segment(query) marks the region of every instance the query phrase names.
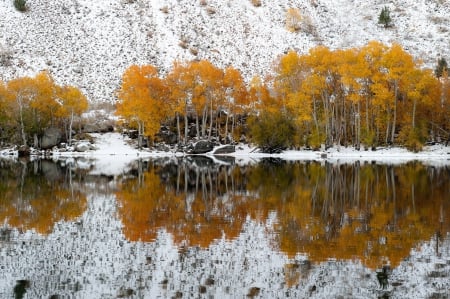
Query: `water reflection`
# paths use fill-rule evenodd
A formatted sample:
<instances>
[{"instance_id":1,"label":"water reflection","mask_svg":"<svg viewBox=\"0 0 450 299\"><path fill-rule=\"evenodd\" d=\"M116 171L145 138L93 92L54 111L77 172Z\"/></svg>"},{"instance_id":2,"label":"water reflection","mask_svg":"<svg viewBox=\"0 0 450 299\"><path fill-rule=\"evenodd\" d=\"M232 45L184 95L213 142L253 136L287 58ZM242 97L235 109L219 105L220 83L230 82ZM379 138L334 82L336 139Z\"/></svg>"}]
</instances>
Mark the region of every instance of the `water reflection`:
<instances>
[{"instance_id":1,"label":"water reflection","mask_svg":"<svg viewBox=\"0 0 450 299\"><path fill-rule=\"evenodd\" d=\"M450 167L431 167L416 162L398 166L363 163L337 164L266 159L255 165L238 165L233 160L215 161L206 157L191 157L187 159L172 158L134 161L120 176L93 175L86 161L52 161L14 162L0 161L0 223L0 297L46 298L53 296L84 298L114 298L119 297L142 298L167 297L264 297L268 298L293 297L358 297L363 298L396 295L411 297L418 288L427 296L445 295L450 273L449 207Z\"/></svg>"},{"instance_id":2,"label":"water reflection","mask_svg":"<svg viewBox=\"0 0 450 299\"><path fill-rule=\"evenodd\" d=\"M222 238L233 239L239 234L247 217L259 222L266 221L272 212L277 216L274 231L277 239L276 248L293 257L299 253L306 253L315 263L333 258L338 259L359 260L369 267L375 269L387 264L396 267L420 242L449 232L449 207L448 195L450 190L449 169L430 167L414 162L399 167L373 164L335 164L311 162L289 162L278 160L265 160L255 166L240 166L233 164L213 164L206 158L186 160L177 160L170 163L152 161L139 166L137 177L124 179L116 194L120 204L119 213L123 223L125 236L132 241L152 241L162 227L172 234L177 245L184 246L198 246L206 248L215 240Z\"/></svg>"},{"instance_id":3,"label":"water reflection","mask_svg":"<svg viewBox=\"0 0 450 299\"><path fill-rule=\"evenodd\" d=\"M53 162L44 160L37 160L32 162L28 162L24 160L17 163L5 160L0 160L1 165L0 170L0 222L5 222L21 231L34 230L42 234L47 234L51 232L54 224L59 221L70 221L80 216L86 208L86 197L84 193L74 187L72 172L67 168L63 168Z\"/></svg>"}]
</instances>

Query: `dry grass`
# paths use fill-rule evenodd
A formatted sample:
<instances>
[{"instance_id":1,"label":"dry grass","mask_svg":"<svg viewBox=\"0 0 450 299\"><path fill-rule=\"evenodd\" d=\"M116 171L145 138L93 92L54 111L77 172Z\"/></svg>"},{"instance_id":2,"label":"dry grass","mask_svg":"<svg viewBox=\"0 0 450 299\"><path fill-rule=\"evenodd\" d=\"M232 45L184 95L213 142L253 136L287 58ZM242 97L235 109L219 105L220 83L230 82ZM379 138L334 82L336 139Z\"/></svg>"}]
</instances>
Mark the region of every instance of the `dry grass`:
<instances>
[{"instance_id":1,"label":"dry grass","mask_svg":"<svg viewBox=\"0 0 450 299\"><path fill-rule=\"evenodd\" d=\"M289 8L286 13L286 20L285 22L287 30L291 32L298 32L301 28L302 21L302 17L298 8Z\"/></svg>"},{"instance_id":2,"label":"dry grass","mask_svg":"<svg viewBox=\"0 0 450 299\"><path fill-rule=\"evenodd\" d=\"M209 5L206 9L207 13L210 15L212 15L216 13L216 9L210 6Z\"/></svg>"},{"instance_id":3,"label":"dry grass","mask_svg":"<svg viewBox=\"0 0 450 299\"><path fill-rule=\"evenodd\" d=\"M160 11L164 13L164 14L168 14L169 13L169 9L168 6L164 6L160 8Z\"/></svg>"},{"instance_id":4,"label":"dry grass","mask_svg":"<svg viewBox=\"0 0 450 299\"><path fill-rule=\"evenodd\" d=\"M260 7L262 5L262 1L260 0L250 0L250 2L251 2L253 6L258 7Z\"/></svg>"}]
</instances>

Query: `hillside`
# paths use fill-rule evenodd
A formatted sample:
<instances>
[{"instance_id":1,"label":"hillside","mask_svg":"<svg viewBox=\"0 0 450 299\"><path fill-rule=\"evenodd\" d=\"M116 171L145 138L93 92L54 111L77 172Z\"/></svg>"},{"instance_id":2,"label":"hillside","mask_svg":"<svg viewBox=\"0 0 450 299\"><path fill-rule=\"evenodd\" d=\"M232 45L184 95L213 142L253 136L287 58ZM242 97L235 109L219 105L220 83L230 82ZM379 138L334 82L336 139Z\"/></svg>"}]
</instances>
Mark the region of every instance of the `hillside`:
<instances>
[{"instance_id":1,"label":"hillside","mask_svg":"<svg viewBox=\"0 0 450 299\"><path fill-rule=\"evenodd\" d=\"M119 86L122 73L130 64L154 64L164 71L170 68L174 60L208 59L221 68L230 64L241 70L248 79L257 74L267 75L275 58L292 48L304 54L312 47L321 44L333 49L360 46L371 40L378 40L388 44L397 42L416 57L422 59L427 67L433 68L438 57L450 58L450 2L442 0L397 0L387 1L375 0L365 1L343 0L299 0L261 1L261 6L255 6L251 0L236 1L200 0L103 0L99 1L83 0L27 0L28 12L20 13L14 8L12 0L1 0L0 7L0 79L5 81L19 76L32 75L41 70L47 69L60 84L72 84L81 88L92 102L114 100L114 91ZM299 9L302 19L298 32L290 32L286 27L286 12L291 8ZM378 24L378 16L384 5L390 8L393 26L386 29Z\"/></svg>"}]
</instances>

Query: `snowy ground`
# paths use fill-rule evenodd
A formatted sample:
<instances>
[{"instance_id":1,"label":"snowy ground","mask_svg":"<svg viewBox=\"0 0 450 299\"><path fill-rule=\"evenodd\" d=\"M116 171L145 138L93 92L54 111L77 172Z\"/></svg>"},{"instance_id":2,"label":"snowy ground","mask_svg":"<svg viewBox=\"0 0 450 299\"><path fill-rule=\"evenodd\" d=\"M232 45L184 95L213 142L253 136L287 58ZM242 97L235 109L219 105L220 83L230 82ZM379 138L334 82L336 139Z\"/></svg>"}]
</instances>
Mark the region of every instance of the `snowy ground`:
<instances>
[{"instance_id":1,"label":"snowy ground","mask_svg":"<svg viewBox=\"0 0 450 299\"><path fill-rule=\"evenodd\" d=\"M417 160L428 165L439 166L450 165L450 147L442 145L425 146L422 152L414 153L402 148L380 148L375 151L370 150L366 151L362 150L358 151L353 148L336 147L323 151L312 151L308 150L298 151L291 150L285 151L279 154L272 154L260 153L256 147L245 144L240 144L236 146L236 152L228 155L235 158L235 162L239 164L249 164L256 163L264 158L278 158L286 160L297 160L326 161L334 163L350 163L355 161L372 162L383 164L400 164ZM65 151L53 151L53 159L67 160L69 162L75 162L75 158L86 158L76 162L81 165L86 160L86 167L91 167L93 160L95 166L91 173L94 174L115 175L120 174L127 170L131 162L141 158L176 157L184 156L184 153L172 151L165 152L145 149L141 150L137 150L135 142L127 137L119 133L107 133L103 134L92 134L95 140L94 149L85 152ZM16 153L10 149L6 150L0 150L0 157L6 158L9 157L15 158ZM216 160L215 156L209 153L205 155L214 160Z\"/></svg>"},{"instance_id":2,"label":"snowy ground","mask_svg":"<svg viewBox=\"0 0 450 299\"><path fill-rule=\"evenodd\" d=\"M333 148L326 151L288 151L278 154L267 154L258 152L256 147L241 144L236 147L236 152L228 155L229 156L235 157L237 163L244 164L257 162L263 158L279 158L287 160L310 160L338 162L367 161L381 163L397 164L404 163L415 160L419 160L426 164L437 165L450 165L450 147L441 145L426 146L422 152L416 153L410 152L403 148L381 148L375 151L358 151L352 148ZM68 158L73 157L83 157L92 158L98 160L97 168L102 170L103 173L114 173L121 170L132 161L141 158L180 156L185 154L177 152L167 152L143 150L138 150L135 145L129 138L117 133L107 133L105 134L92 134L96 141L94 150L82 153L74 152L55 152L54 157ZM207 154L212 158L214 158L212 154Z\"/></svg>"}]
</instances>

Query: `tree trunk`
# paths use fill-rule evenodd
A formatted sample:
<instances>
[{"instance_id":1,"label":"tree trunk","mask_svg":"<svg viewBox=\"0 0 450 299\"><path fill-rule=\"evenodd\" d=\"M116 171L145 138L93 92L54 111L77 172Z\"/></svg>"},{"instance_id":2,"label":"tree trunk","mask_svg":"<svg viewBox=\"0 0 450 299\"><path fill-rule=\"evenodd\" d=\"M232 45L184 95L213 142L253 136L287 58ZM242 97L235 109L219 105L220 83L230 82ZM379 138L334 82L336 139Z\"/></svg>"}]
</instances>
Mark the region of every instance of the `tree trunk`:
<instances>
[{"instance_id":1,"label":"tree trunk","mask_svg":"<svg viewBox=\"0 0 450 299\"><path fill-rule=\"evenodd\" d=\"M177 133L178 139L177 137L177 142L178 144L181 140L181 138L180 123L179 114L180 113L176 112L176 116L177 128Z\"/></svg>"},{"instance_id":2,"label":"tree trunk","mask_svg":"<svg viewBox=\"0 0 450 299\"><path fill-rule=\"evenodd\" d=\"M26 136L25 132L23 116L23 106L21 100L18 101L19 105L19 109L20 123L21 134L23 145L26 146L27 144Z\"/></svg>"},{"instance_id":3,"label":"tree trunk","mask_svg":"<svg viewBox=\"0 0 450 299\"><path fill-rule=\"evenodd\" d=\"M415 120L416 110L417 100L414 100L413 103L412 119L412 128L415 129Z\"/></svg>"},{"instance_id":4,"label":"tree trunk","mask_svg":"<svg viewBox=\"0 0 450 299\"><path fill-rule=\"evenodd\" d=\"M208 140L211 140L212 129L213 125L213 112L212 99L210 102L210 125L208 135Z\"/></svg>"},{"instance_id":5,"label":"tree trunk","mask_svg":"<svg viewBox=\"0 0 450 299\"><path fill-rule=\"evenodd\" d=\"M391 144L394 144L395 136L396 125L397 115L397 105L398 87L398 83L395 79L394 86L394 109L393 114L394 112L393 119L391 135Z\"/></svg>"},{"instance_id":6,"label":"tree trunk","mask_svg":"<svg viewBox=\"0 0 450 299\"><path fill-rule=\"evenodd\" d=\"M184 120L185 124L183 125L185 125L184 132L184 144L188 143L187 142L188 132L188 121L187 110L185 113Z\"/></svg>"},{"instance_id":7,"label":"tree trunk","mask_svg":"<svg viewBox=\"0 0 450 299\"><path fill-rule=\"evenodd\" d=\"M72 127L73 125L74 113L72 109L71 114L69 125L69 139L68 137L69 141L69 146L73 145L72 144Z\"/></svg>"},{"instance_id":8,"label":"tree trunk","mask_svg":"<svg viewBox=\"0 0 450 299\"><path fill-rule=\"evenodd\" d=\"M200 133L199 118L197 112L196 115L196 133L198 140L200 137Z\"/></svg>"}]
</instances>

